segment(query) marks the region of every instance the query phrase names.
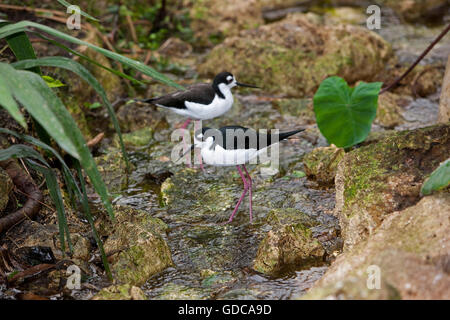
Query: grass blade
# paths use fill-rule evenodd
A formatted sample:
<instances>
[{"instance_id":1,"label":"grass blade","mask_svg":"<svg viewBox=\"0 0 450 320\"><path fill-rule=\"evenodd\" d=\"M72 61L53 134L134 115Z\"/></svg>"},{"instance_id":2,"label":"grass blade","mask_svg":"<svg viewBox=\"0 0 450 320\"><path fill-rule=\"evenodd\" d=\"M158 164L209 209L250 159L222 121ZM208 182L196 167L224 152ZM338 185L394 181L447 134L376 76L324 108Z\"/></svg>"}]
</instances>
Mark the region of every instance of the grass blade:
<instances>
[{"instance_id":1,"label":"grass blade","mask_svg":"<svg viewBox=\"0 0 450 320\"><path fill-rule=\"evenodd\" d=\"M99 52L107 57L117 61L153 78L154 79L160 82L178 89L184 89L184 88L152 68L145 65L141 62L131 59L116 53L81 40L66 34L50 27L40 24L28 21L22 21L17 23L4 26L0 28L0 38L4 38L23 30L30 30L27 28L34 28L58 38L79 45L83 45Z\"/></svg>"},{"instance_id":2,"label":"grass blade","mask_svg":"<svg viewBox=\"0 0 450 320\"><path fill-rule=\"evenodd\" d=\"M65 240L67 237L67 242L71 253L73 252L73 248L70 237L64 205L59 185L57 180L56 175L51 168L44 167L31 160L28 160L27 163L35 170L43 174L44 176L49 193L57 212L61 249L64 256L65 252Z\"/></svg>"},{"instance_id":3,"label":"grass blade","mask_svg":"<svg viewBox=\"0 0 450 320\"><path fill-rule=\"evenodd\" d=\"M108 99L105 91L101 85L93 75L83 66L77 62L68 58L62 57L44 57L44 58L28 60L22 60L12 64L17 69L26 69L39 66L53 67L62 68L73 72L87 82L99 95L107 108L109 114L119 138L119 141L127 168L129 170L128 156L124 145L120 128L114 109Z\"/></svg>"},{"instance_id":4,"label":"grass blade","mask_svg":"<svg viewBox=\"0 0 450 320\"><path fill-rule=\"evenodd\" d=\"M81 10L80 9L80 14L85 17L91 20L96 21L98 22L99 20L95 18ZM66 1L62 0L57 0L60 4L68 8L72 5Z\"/></svg>"},{"instance_id":5,"label":"grass blade","mask_svg":"<svg viewBox=\"0 0 450 320\"><path fill-rule=\"evenodd\" d=\"M79 159L80 156L69 136L65 133L65 129L51 108L47 100L42 97L41 92L31 85L27 79L22 74L26 74L34 75L42 80L42 82L46 85L44 81L36 74L26 71L17 71L11 66L5 63L0 63L0 78L7 84L9 89L13 94L16 100L20 102L27 110L30 114L58 143L62 148L75 158Z\"/></svg>"},{"instance_id":6,"label":"grass blade","mask_svg":"<svg viewBox=\"0 0 450 320\"><path fill-rule=\"evenodd\" d=\"M40 92L45 101L47 101L50 108L62 125L64 129L64 134L71 139L71 141L74 145L79 156L80 162L89 177L94 188L101 198L102 202L111 218L114 219L114 215L108 193L107 189L101 177L94 160L83 136L72 117L56 94L48 87L41 77L33 73L25 71L16 71L20 74L21 82L28 82L39 92Z\"/></svg>"},{"instance_id":7,"label":"grass blade","mask_svg":"<svg viewBox=\"0 0 450 320\"><path fill-rule=\"evenodd\" d=\"M78 175L80 179L80 184L83 196L82 203L85 214L93 232L94 237L98 246L103 264L105 268L105 271L108 277L111 281L113 280L106 254L105 253L102 241L101 240L95 227L93 219L90 211L86 189L81 169L79 161L75 161L75 165Z\"/></svg>"},{"instance_id":8,"label":"grass blade","mask_svg":"<svg viewBox=\"0 0 450 320\"><path fill-rule=\"evenodd\" d=\"M18 106L16 102L13 97L13 95L9 88L4 80L0 78L0 106L3 106L9 113L20 125L26 129L27 125L25 119L20 111Z\"/></svg>"}]
</instances>

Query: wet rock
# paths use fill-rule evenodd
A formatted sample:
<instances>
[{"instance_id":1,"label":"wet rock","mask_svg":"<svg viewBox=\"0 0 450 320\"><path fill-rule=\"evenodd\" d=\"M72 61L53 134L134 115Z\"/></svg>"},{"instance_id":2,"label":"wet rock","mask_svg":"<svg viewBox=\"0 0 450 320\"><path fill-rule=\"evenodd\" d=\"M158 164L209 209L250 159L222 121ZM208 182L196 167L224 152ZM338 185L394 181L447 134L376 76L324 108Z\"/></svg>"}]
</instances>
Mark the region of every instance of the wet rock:
<instances>
[{"instance_id":1,"label":"wet rock","mask_svg":"<svg viewBox=\"0 0 450 320\"><path fill-rule=\"evenodd\" d=\"M153 218L146 212L126 207L115 206L116 220L112 226L100 227L99 229L109 234L108 238L104 244L105 252L111 255L111 267L115 280L120 283L125 283L135 285L141 285L154 274L163 270L173 264L170 250L163 236L168 227L159 219Z\"/></svg>"},{"instance_id":2,"label":"wet rock","mask_svg":"<svg viewBox=\"0 0 450 320\"><path fill-rule=\"evenodd\" d=\"M356 244L351 251L345 252L337 258L325 274L303 298L308 299L450 299L450 273L448 268L450 239L448 235L450 216L450 193L441 193L423 198L417 204L402 211L395 212L387 217L368 239ZM375 271L379 271L380 278L379 289L374 288L378 284L368 277Z\"/></svg>"},{"instance_id":3,"label":"wet rock","mask_svg":"<svg viewBox=\"0 0 450 320\"><path fill-rule=\"evenodd\" d=\"M106 152L100 156L95 158L96 164L104 182L108 189L109 193L116 193L123 189L126 185L127 181L126 166L125 161L121 152L118 148L111 147L106 150Z\"/></svg>"},{"instance_id":4,"label":"wet rock","mask_svg":"<svg viewBox=\"0 0 450 320\"><path fill-rule=\"evenodd\" d=\"M329 147L321 147L315 149L309 153L303 158L303 162L305 167L305 172L309 178L316 180L320 185L324 186L328 186L333 185L337 169L338 164L343 158L345 154L344 150L333 145Z\"/></svg>"},{"instance_id":5,"label":"wet rock","mask_svg":"<svg viewBox=\"0 0 450 320\"><path fill-rule=\"evenodd\" d=\"M162 288L162 292L158 295L157 299L164 300L195 300L206 299L202 290L198 288L192 288L181 284L169 283Z\"/></svg>"},{"instance_id":6,"label":"wet rock","mask_svg":"<svg viewBox=\"0 0 450 320\"><path fill-rule=\"evenodd\" d=\"M349 152L339 164L335 180L336 186L336 203L335 212L339 217L344 243L344 249L348 250L374 232L384 219L393 212L415 204L419 199L421 186L425 178L443 161L447 159L450 149L450 125L439 125L430 127L396 133L379 142Z\"/></svg>"},{"instance_id":7,"label":"wet rock","mask_svg":"<svg viewBox=\"0 0 450 320\"><path fill-rule=\"evenodd\" d=\"M313 264L321 263L324 259L325 251L321 244L318 240L313 238L311 228L315 224L313 220L298 210L286 208L288 209L276 209L271 211L267 218L272 228L260 243L253 267L256 271L269 274L273 274L287 269L290 267L309 267Z\"/></svg>"},{"instance_id":8,"label":"wet rock","mask_svg":"<svg viewBox=\"0 0 450 320\"><path fill-rule=\"evenodd\" d=\"M217 64L227 70L231 70L243 82L253 82L256 78L265 91L295 97L301 97L313 94L322 80L331 75L337 75L346 79L350 84L360 80L371 81L377 73L381 72L393 56L390 45L374 32L368 32L366 28L341 24L324 25L319 16L312 14L294 14L281 21L242 32L239 36L229 37L221 44L215 47L207 56L205 62L198 67L200 74L212 76L217 72Z\"/></svg>"},{"instance_id":9,"label":"wet rock","mask_svg":"<svg viewBox=\"0 0 450 320\"><path fill-rule=\"evenodd\" d=\"M91 300L147 300L145 293L138 287L127 284L122 285L114 285L104 288L95 295Z\"/></svg>"},{"instance_id":10,"label":"wet rock","mask_svg":"<svg viewBox=\"0 0 450 320\"><path fill-rule=\"evenodd\" d=\"M216 0L210 0L206 1L194 1L190 11L190 15L192 20L191 27L196 36L196 44L202 46L210 46L216 44L228 36L232 36L236 35L242 30L254 28L263 23L261 10L258 0L249 0L245 1L237 0L224 1Z\"/></svg>"},{"instance_id":11,"label":"wet rock","mask_svg":"<svg viewBox=\"0 0 450 320\"><path fill-rule=\"evenodd\" d=\"M12 190L13 186L13 182L8 174L4 169L0 168L0 212L2 212L6 207L8 203L9 199L9 195Z\"/></svg>"},{"instance_id":12,"label":"wet rock","mask_svg":"<svg viewBox=\"0 0 450 320\"><path fill-rule=\"evenodd\" d=\"M51 248L50 247L36 246L31 247L21 247L16 250L15 253L21 260L25 262L29 265L32 266L45 263L48 264L54 264L56 261L55 257Z\"/></svg>"}]
</instances>

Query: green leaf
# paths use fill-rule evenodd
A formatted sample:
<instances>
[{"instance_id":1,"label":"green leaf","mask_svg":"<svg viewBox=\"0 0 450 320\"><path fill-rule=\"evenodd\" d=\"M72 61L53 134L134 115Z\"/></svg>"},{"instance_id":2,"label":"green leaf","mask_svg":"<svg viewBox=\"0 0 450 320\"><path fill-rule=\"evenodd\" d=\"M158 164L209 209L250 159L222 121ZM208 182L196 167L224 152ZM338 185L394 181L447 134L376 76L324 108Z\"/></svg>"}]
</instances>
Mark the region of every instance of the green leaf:
<instances>
[{"instance_id":1,"label":"green leaf","mask_svg":"<svg viewBox=\"0 0 450 320\"><path fill-rule=\"evenodd\" d=\"M26 33L24 32L18 32L18 33L8 36L6 39L9 46L13 52L17 60L31 59L35 59L36 55L33 48L31 43ZM41 74L40 68L34 68L30 70L36 73Z\"/></svg>"},{"instance_id":2,"label":"green leaf","mask_svg":"<svg viewBox=\"0 0 450 320\"><path fill-rule=\"evenodd\" d=\"M140 62L123 56L117 53L99 47L66 34L50 27L40 24L28 21L22 21L17 23L4 26L0 28L0 38L4 38L21 31L25 30L29 31L29 28L34 28L58 38L79 45L84 45L110 58L130 67L167 85L180 89L184 89L184 88L160 73Z\"/></svg>"},{"instance_id":3,"label":"green leaf","mask_svg":"<svg viewBox=\"0 0 450 320\"><path fill-rule=\"evenodd\" d=\"M421 189L421 193L424 195L429 195L433 191L441 190L447 187L450 183L450 159L445 160L430 176L424 183Z\"/></svg>"},{"instance_id":4,"label":"green leaf","mask_svg":"<svg viewBox=\"0 0 450 320\"><path fill-rule=\"evenodd\" d=\"M349 147L364 141L370 132L372 123L376 116L378 97L382 82L366 83L360 83L356 88L350 88L344 79L335 76L326 79L321 84L314 97L314 110L318 126L321 132L329 142L343 148Z\"/></svg>"},{"instance_id":5,"label":"green leaf","mask_svg":"<svg viewBox=\"0 0 450 320\"><path fill-rule=\"evenodd\" d=\"M25 71L16 71L23 75L23 82L29 82L36 90L40 92L45 101L49 101L49 107L63 126L65 135L70 138L75 147L79 157L81 164L89 177L94 188L101 198L102 202L111 218L114 219L114 215L113 211L106 187L101 177L94 160L83 136L72 117L56 94L46 85L42 78L33 73Z\"/></svg>"},{"instance_id":6,"label":"green leaf","mask_svg":"<svg viewBox=\"0 0 450 320\"><path fill-rule=\"evenodd\" d=\"M16 144L11 146L6 149L0 149L0 161L4 161L13 158L33 158L38 160L43 164L47 166L48 166L48 164L38 152L32 148L28 146L19 144Z\"/></svg>"},{"instance_id":7,"label":"green leaf","mask_svg":"<svg viewBox=\"0 0 450 320\"><path fill-rule=\"evenodd\" d=\"M75 188L79 191L75 190L76 194L81 197L81 192L75 182L76 180L66 163L58 152L50 146L35 138L31 136L27 135L23 135L11 130L4 128L0 128L0 133L12 135L19 139L21 139L27 142L43 149L49 152L55 156L60 162L62 166L64 175L65 175L66 185L71 186Z\"/></svg>"},{"instance_id":8,"label":"green leaf","mask_svg":"<svg viewBox=\"0 0 450 320\"><path fill-rule=\"evenodd\" d=\"M80 14L85 17L91 20L96 21L98 22L99 20L95 18L81 10L80 9ZM57 0L59 3L68 8L72 5L66 1L62 0Z\"/></svg>"},{"instance_id":9,"label":"green leaf","mask_svg":"<svg viewBox=\"0 0 450 320\"><path fill-rule=\"evenodd\" d=\"M65 132L64 128L50 106L51 101L46 100L43 96L41 92L31 85L27 78L27 74L34 75L39 78L48 90L50 90L43 80L36 74L26 71L17 71L11 66L5 63L0 63L0 79L7 83L8 88L13 94L16 100L19 101L30 114L57 142L61 147L75 158L80 159L80 156L71 139Z\"/></svg>"},{"instance_id":10,"label":"green leaf","mask_svg":"<svg viewBox=\"0 0 450 320\"><path fill-rule=\"evenodd\" d=\"M91 103L86 103L85 106L90 109L96 109L102 107L102 104L98 102L97 102L90 104Z\"/></svg>"},{"instance_id":11,"label":"green leaf","mask_svg":"<svg viewBox=\"0 0 450 320\"><path fill-rule=\"evenodd\" d=\"M82 203L85 215L90 225L93 232L94 239L95 239L98 246L106 273L111 281L113 280L108 261L104 249L103 244L101 240L95 227L94 221L92 215L90 211L86 189L81 169L79 162L75 160L75 168L80 178L80 184L83 196Z\"/></svg>"},{"instance_id":12,"label":"green leaf","mask_svg":"<svg viewBox=\"0 0 450 320\"><path fill-rule=\"evenodd\" d=\"M3 106L9 113L22 127L27 128L27 125L22 113L21 113L17 104L13 97L13 95L7 84L4 79L0 78L0 106Z\"/></svg>"},{"instance_id":13,"label":"green leaf","mask_svg":"<svg viewBox=\"0 0 450 320\"><path fill-rule=\"evenodd\" d=\"M65 84L64 84L60 81L49 76L43 75L45 76L42 76L43 79L50 88L54 88L66 86Z\"/></svg>"},{"instance_id":14,"label":"green leaf","mask_svg":"<svg viewBox=\"0 0 450 320\"><path fill-rule=\"evenodd\" d=\"M49 193L51 199L56 208L58 221L61 248L64 255L65 249L65 241L66 237L69 245L70 251L73 252L73 247L71 243L66 216L66 214L62 197L59 185L57 180L56 175L51 168L44 167L32 161L28 160L27 163L35 170L41 172L44 176Z\"/></svg>"},{"instance_id":15,"label":"green leaf","mask_svg":"<svg viewBox=\"0 0 450 320\"><path fill-rule=\"evenodd\" d=\"M25 69L37 66L56 67L65 69L75 73L84 80L91 86L92 86L101 98L103 102L106 106L110 117L113 123L115 130L118 135L121 148L127 168L129 169L128 156L124 144L119 124L112 105L108 99L105 91L102 86L92 74L83 66L77 62L68 58L62 57L44 57L44 58L20 61L13 64L14 68Z\"/></svg>"}]
</instances>

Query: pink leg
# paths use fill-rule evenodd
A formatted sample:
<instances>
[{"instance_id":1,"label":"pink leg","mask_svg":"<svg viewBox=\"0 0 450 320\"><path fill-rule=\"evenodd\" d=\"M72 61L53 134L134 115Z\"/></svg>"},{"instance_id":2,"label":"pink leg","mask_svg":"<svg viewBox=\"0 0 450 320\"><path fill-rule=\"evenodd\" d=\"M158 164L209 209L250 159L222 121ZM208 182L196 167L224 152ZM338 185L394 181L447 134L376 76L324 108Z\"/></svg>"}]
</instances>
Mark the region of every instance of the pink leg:
<instances>
[{"instance_id":1,"label":"pink leg","mask_svg":"<svg viewBox=\"0 0 450 320\"><path fill-rule=\"evenodd\" d=\"M244 175L239 165L236 166L241 177L243 181L244 185L244 190L233 212L228 221L228 223L232 221L244 197L247 192L249 187L246 180Z\"/></svg>"},{"instance_id":2,"label":"pink leg","mask_svg":"<svg viewBox=\"0 0 450 320\"><path fill-rule=\"evenodd\" d=\"M181 129L186 130L187 127L191 121L191 119L187 119L183 124L181 127ZM183 150L186 150L187 149L187 145L185 140L183 138ZM192 166L190 162L189 162L185 164L188 166L187 167L191 168Z\"/></svg>"},{"instance_id":3,"label":"pink leg","mask_svg":"<svg viewBox=\"0 0 450 320\"><path fill-rule=\"evenodd\" d=\"M191 120L192 119L187 119L183 124L181 127L182 129L186 129L189 124L190 124Z\"/></svg>"},{"instance_id":4,"label":"pink leg","mask_svg":"<svg viewBox=\"0 0 450 320\"><path fill-rule=\"evenodd\" d=\"M250 224L252 221L252 180L249 173L248 172L244 164L243 166L244 170L247 175L248 179L249 189L249 202L250 220Z\"/></svg>"}]
</instances>

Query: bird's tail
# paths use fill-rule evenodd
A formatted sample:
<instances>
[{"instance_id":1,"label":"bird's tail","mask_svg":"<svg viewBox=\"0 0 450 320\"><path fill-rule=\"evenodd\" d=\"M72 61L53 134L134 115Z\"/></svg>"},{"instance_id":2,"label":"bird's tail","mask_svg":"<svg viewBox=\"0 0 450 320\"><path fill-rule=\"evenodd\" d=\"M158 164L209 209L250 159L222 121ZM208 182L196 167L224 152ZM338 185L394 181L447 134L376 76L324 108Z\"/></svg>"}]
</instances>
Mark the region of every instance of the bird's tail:
<instances>
[{"instance_id":1,"label":"bird's tail","mask_svg":"<svg viewBox=\"0 0 450 320\"><path fill-rule=\"evenodd\" d=\"M286 139L291 136L300 132L304 131L306 129L300 129L296 130L282 133L279 134L279 141L285 140Z\"/></svg>"},{"instance_id":2,"label":"bird's tail","mask_svg":"<svg viewBox=\"0 0 450 320\"><path fill-rule=\"evenodd\" d=\"M146 99L131 99L130 98L129 103L137 102L148 103L148 104L152 103L159 98L148 98Z\"/></svg>"}]
</instances>

